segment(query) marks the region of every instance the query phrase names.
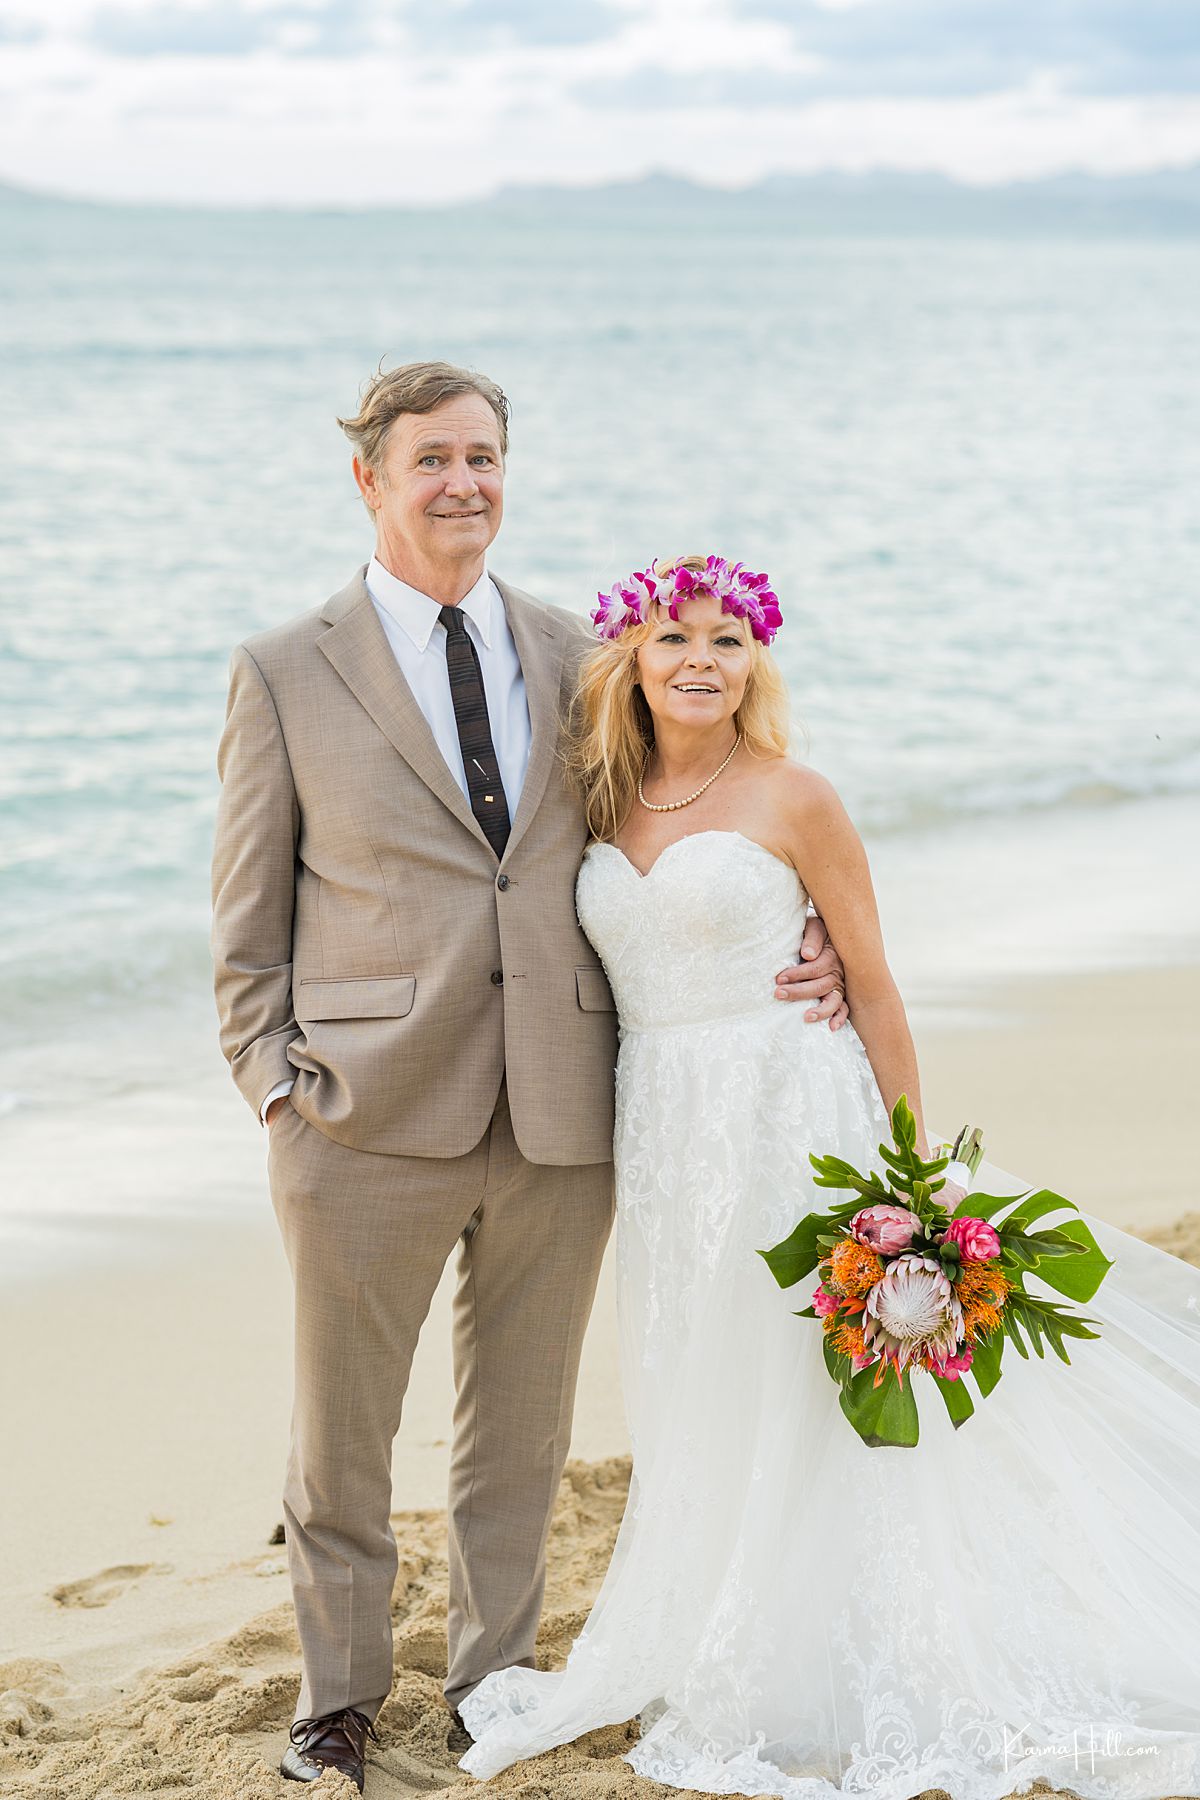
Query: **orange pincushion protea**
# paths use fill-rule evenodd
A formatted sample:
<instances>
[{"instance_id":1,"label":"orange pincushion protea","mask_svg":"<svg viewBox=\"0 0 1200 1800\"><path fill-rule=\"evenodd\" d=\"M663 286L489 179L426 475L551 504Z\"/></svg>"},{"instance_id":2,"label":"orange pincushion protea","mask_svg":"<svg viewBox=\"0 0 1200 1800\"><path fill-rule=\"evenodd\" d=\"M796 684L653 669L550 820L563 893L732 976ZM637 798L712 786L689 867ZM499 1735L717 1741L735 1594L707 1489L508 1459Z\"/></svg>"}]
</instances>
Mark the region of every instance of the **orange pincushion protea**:
<instances>
[{"instance_id":1,"label":"orange pincushion protea","mask_svg":"<svg viewBox=\"0 0 1200 1800\"><path fill-rule=\"evenodd\" d=\"M868 1247L850 1238L845 1238L834 1247L824 1270L824 1284L829 1291L844 1297L863 1298L884 1275L884 1265L877 1253Z\"/></svg>"},{"instance_id":2,"label":"orange pincushion protea","mask_svg":"<svg viewBox=\"0 0 1200 1800\"><path fill-rule=\"evenodd\" d=\"M833 1348L840 1353L852 1358L866 1355L863 1328L859 1319L835 1314L824 1318L823 1329L830 1338Z\"/></svg>"},{"instance_id":3,"label":"orange pincushion protea","mask_svg":"<svg viewBox=\"0 0 1200 1800\"><path fill-rule=\"evenodd\" d=\"M977 1337L986 1335L999 1325L1002 1307L1012 1284L994 1261L964 1263L954 1288L962 1309L965 1342L973 1343Z\"/></svg>"}]
</instances>

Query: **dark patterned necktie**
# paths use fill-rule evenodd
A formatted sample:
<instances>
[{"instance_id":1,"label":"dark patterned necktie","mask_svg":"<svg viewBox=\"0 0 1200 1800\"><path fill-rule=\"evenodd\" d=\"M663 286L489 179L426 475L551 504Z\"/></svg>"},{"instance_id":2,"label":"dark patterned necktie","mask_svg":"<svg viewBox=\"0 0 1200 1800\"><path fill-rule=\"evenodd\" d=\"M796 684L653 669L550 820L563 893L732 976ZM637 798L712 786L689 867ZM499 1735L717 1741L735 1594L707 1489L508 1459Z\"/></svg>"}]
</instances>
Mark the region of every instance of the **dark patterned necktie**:
<instances>
[{"instance_id":1,"label":"dark patterned necktie","mask_svg":"<svg viewBox=\"0 0 1200 1800\"><path fill-rule=\"evenodd\" d=\"M510 832L510 817L490 730L483 679L478 654L458 607L442 606L439 617L447 632L447 664L450 689L473 814L484 832L498 859L502 858Z\"/></svg>"}]
</instances>

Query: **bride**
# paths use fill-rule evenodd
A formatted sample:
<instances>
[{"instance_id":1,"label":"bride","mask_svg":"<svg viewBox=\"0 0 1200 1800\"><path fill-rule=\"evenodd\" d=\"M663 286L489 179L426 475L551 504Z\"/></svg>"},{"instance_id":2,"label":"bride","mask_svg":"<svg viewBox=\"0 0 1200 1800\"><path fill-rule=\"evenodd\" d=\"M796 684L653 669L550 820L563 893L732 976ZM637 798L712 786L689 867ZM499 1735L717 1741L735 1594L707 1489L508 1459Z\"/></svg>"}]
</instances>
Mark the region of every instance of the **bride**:
<instances>
[{"instance_id":1,"label":"bride","mask_svg":"<svg viewBox=\"0 0 1200 1800\"><path fill-rule=\"evenodd\" d=\"M785 688L768 646L781 619L766 580L716 560L686 559L620 583L595 614L600 641L584 666L572 749L593 835L577 880L578 916L607 968L621 1020L617 1085L617 1266L623 1378L634 1460L629 1502L603 1588L563 1671L509 1668L487 1677L460 1707L474 1741L461 1766L481 1778L599 1726L640 1716L641 1737L627 1758L638 1773L675 1788L812 1800L859 1794L902 1800L936 1787L961 1800L997 1800L1040 1780L1094 1800L1200 1794L1200 1277L1176 1260L1084 1214L1113 1268L1087 1311L1101 1337L1073 1346L1072 1366L1006 1357L1003 1381L957 1435L927 1382L916 1449L868 1449L841 1414L814 1325L799 1321L758 1254L825 1201L812 1184L810 1149L869 1168L897 1096L908 1095L927 1155L913 1042L885 957L865 852L830 783L788 758ZM773 996L773 973L790 959L811 896L844 962L853 1027L818 1034Z\"/></svg>"}]
</instances>

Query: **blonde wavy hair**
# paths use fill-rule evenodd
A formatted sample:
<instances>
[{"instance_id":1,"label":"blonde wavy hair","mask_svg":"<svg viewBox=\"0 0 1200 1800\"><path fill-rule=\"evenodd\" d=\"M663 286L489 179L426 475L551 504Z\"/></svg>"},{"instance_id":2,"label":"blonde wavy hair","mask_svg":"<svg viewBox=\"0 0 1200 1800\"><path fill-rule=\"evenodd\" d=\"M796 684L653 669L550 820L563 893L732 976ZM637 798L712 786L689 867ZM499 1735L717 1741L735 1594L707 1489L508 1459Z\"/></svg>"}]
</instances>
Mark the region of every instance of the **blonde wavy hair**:
<instances>
[{"instance_id":1,"label":"blonde wavy hair","mask_svg":"<svg viewBox=\"0 0 1200 1800\"><path fill-rule=\"evenodd\" d=\"M584 656L566 732L564 755L568 774L581 795L589 831L598 840L612 839L630 814L654 741L653 717L637 679L636 652L662 623L658 614L644 623L632 625L613 640L602 640ZM752 658L745 693L733 719L749 753L770 760L788 754L790 738L789 702L786 684L770 649L746 632ZM666 579L679 567L698 573L706 569L705 557L687 556L655 565L655 573Z\"/></svg>"}]
</instances>

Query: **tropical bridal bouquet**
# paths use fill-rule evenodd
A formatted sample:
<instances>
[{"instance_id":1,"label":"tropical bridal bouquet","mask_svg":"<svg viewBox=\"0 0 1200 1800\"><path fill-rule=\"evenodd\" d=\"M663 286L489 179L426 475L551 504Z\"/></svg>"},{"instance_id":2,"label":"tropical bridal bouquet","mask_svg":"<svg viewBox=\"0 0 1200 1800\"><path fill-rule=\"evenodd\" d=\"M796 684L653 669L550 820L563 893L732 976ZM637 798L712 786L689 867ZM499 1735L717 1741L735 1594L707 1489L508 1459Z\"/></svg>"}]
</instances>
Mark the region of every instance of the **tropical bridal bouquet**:
<instances>
[{"instance_id":1,"label":"tropical bridal bouquet","mask_svg":"<svg viewBox=\"0 0 1200 1800\"><path fill-rule=\"evenodd\" d=\"M1073 1302L1091 1300L1111 1265L1081 1217L1049 1224L1052 1215L1079 1211L1072 1202L1048 1190L999 1197L967 1192L984 1154L980 1131L961 1131L951 1152L923 1162L916 1149L916 1122L904 1095L891 1113L894 1147L878 1146L887 1173L865 1175L835 1156L810 1156L819 1187L849 1191L854 1197L823 1213L806 1215L786 1240L761 1253L781 1287L791 1287L817 1268L821 1277L810 1305L796 1316L822 1321L825 1364L840 1388L840 1408L868 1446L916 1446L920 1429L913 1373L925 1370L940 1393L956 1429L972 1415L975 1406L964 1379L969 1373L983 1398L998 1384L1006 1338L1028 1360L1027 1340L1041 1359L1045 1340L1063 1362L1070 1362L1063 1340L1097 1338L1087 1317L1026 1287L1030 1274Z\"/></svg>"}]
</instances>

